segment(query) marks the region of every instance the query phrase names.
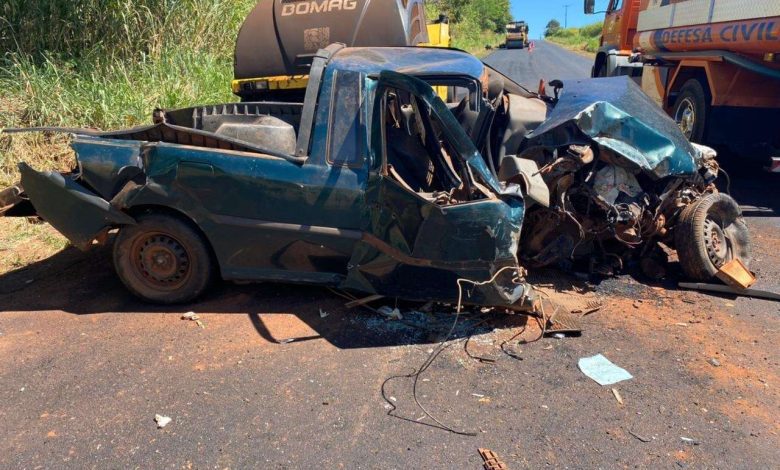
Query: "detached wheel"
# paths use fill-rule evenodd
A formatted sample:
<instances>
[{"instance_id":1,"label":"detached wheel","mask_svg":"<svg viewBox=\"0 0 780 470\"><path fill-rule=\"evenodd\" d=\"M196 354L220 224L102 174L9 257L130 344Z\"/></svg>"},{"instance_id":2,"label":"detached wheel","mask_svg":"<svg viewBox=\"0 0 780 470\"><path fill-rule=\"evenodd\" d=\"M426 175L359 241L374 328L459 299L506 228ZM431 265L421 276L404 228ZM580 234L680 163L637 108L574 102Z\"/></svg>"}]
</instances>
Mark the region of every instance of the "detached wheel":
<instances>
[{"instance_id":1,"label":"detached wheel","mask_svg":"<svg viewBox=\"0 0 780 470\"><path fill-rule=\"evenodd\" d=\"M187 223L175 217L157 214L148 214L138 218L138 225L122 227L115 242L113 255L116 272L127 288L136 296L146 301L161 304L172 304L189 302L200 296L212 281L213 265L207 245L200 234Z\"/></svg>"},{"instance_id":2,"label":"detached wheel","mask_svg":"<svg viewBox=\"0 0 780 470\"><path fill-rule=\"evenodd\" d=\"M709 112L709 102L706 91L700 81L696 79L690 79L682 87L680 93L675 102L673 110L674 119L685 136L692 142L701 143L704 137L706 125L707 116Z\"/></svg>"},{"instance_id":3,"label":"detached wheel","mask_svg":"<svg viewBox=\"0 0 780 470\"><path fill-rule=\"evenodd\" d=\"M738 205L734 199L724 194L709 194L685 208L680 216L680 220L675 230L675 242L681 267L686 276L696 281L709 281L724 264L736 258L740 259L748 267L751 260L751 244L748 229Z\"/></svg>"}]
</instances>

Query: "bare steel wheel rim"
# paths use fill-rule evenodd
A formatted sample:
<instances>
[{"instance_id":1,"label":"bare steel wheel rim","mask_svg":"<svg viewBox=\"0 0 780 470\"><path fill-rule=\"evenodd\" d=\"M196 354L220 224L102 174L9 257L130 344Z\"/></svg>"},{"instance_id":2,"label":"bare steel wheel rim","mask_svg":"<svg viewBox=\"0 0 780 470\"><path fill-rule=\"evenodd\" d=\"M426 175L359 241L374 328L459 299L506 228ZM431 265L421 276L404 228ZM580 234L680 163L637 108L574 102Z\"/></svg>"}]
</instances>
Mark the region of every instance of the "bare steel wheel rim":
<instances>
[{"instance_id":1,"label":"bare steel wheel rim","mask_svg":"<svg viewBox=\"0 0 780 470\"><path fill-rule=\"evenodd\" d=\"M162 233L151 233L138 237L134 242L131 249L131 255L136 276L145 284L153 289L169 291L176 290L186 283L191 274L191 263L186 249L179 241L169 235Z\"/></svg>"},{"instance_id":2,"label":"bare steel wheel rim","mask_svg":"<svg viewBox=\"0 0 780 470\"><path fill-rule=\"evenodd\" d=\"M729 240L722 227L714 220L708 217L705 221L704 226L704 240L708 256L713 264L718 268L724 265L728 260L730 256Z\"/></svg>"},{"instance_id":3,"label":"bare steel wheel rim","mask_svg":"<svg viewBox=\"0 0 780 470\"><path fill-rule=\"evenodd\" d=\"M680 104L675 114L675 120L686 138L690 138L692 136L696 120L695 109L695 105L690 98L685 98Z\"/></svg>"}]
</instances>

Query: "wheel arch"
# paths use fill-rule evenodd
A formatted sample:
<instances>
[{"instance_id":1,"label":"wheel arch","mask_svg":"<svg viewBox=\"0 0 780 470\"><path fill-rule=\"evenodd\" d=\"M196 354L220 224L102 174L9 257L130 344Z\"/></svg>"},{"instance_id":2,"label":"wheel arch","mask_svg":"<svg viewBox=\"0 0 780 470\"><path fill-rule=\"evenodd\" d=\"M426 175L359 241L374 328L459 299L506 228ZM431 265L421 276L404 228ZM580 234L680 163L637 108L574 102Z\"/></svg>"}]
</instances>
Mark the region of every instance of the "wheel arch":
<instances>
[{"instance_id":1,"label":"wheel arch","mask_svg":"<svg viewBox=\"0 0 780 470\"><path fill-rule=\"evenodd\" d=\"M692 79L699 81L705 93L705 98L710 106L712 102L712 95L707 74L706 68L702 66L685 65L679 67L672 79L666 99L665 105L669 110L673 106L679 94L686 83Z\"/></svg>"}]
</instances>

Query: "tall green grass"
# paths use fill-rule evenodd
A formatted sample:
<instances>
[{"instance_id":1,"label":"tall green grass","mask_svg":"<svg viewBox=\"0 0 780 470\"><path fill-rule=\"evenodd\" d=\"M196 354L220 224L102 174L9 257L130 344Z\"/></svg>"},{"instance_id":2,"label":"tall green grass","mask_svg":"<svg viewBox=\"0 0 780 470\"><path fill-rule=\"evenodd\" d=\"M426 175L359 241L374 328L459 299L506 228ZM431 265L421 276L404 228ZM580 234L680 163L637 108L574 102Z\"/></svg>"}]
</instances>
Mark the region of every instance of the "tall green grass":
<instances>
[{"instance_id":1,"label":"tall green grass","mask_svg":"<svg viewBox=\"0 0 780 470\"><path fill-rule=\"evenodd\" d=\"M80 126L107 129L150 122L151 112L155 107L176 107L199 103L232 100L230 88L234 43L240 25L257 0L6 0L0 9L0 127L35 126ZM0 184L7 184L16 179L16 163L24 159L40 167L65 166L62 138L39 136L11 137L0 137Z\"/></svg>"},{"instance_id":2,"label":"tall green grass","mask_svg":"<svg viewBox=\"0 0 780 470\"><path fill-rule=\"evenodd\" d=\"M0 60L0 97L11 97L23 103L24 110L15 125L80 125L104 128L145 122L154 106L167 107L229 98L233 46L238 29L255 0L10 0L0 11L0 50L8 51ZM0 126L8 125L9 116L1 116Z\"/></svg>"},{"instance_id":3,"label":"tall green grass","mask_svg":"<svg viewBox=\"0 0 780 470\"><path fill-rule=\"evenodd\" d=\"M553 34L546 36L546 39L567 47L571 49L594 53L598 51L601 33L603 24L599 22L579 28L562 28Z\"/></svg>"}]
</instances>

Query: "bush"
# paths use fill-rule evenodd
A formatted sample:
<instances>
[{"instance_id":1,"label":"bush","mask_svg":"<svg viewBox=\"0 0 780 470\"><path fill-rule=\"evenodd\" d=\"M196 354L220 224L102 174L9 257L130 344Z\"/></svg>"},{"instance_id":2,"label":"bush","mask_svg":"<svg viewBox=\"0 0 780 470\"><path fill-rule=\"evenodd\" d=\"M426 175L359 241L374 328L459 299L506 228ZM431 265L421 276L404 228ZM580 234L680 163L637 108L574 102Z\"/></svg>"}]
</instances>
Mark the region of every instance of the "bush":
<instances>
[{"instance_id":1,"label":"bush","mask_svg":"<svg viewBox=\"0 0 780 470\"><path fill-rule=\"evenodd\" d=\"M546 38L551 41L563 45L572 49L595 53L600 46L600 38L602 31L602 23L598 22L578 28L554 29L547 28L549 33ZM553 19L550 23L556 22Z\"/></svg>"},{"instance_id":2,"label":"bush","mask_svg":"<svg viewBox=\"0 0 780 470\"><path fill-rule=\"evenodd\" d=\"M444 13L450 18L451 24L452 47L462 49L477 54L482 53L486 45L495 46L504 41L505 27L511 19L508 0L441 0L426 2L426 12L429 19L437 18L440 13Z\"/></svg>"},{"instance_id":3,"label":"bush","mask_svg":"<svg viewBox=\"0 0 780 470\"><path fill-rule=\"evenodd\" d=\"M580 34L585 37L597 38L602 34L603 25L600 21L580 28Z\"/></svg>"}]
</instances>

